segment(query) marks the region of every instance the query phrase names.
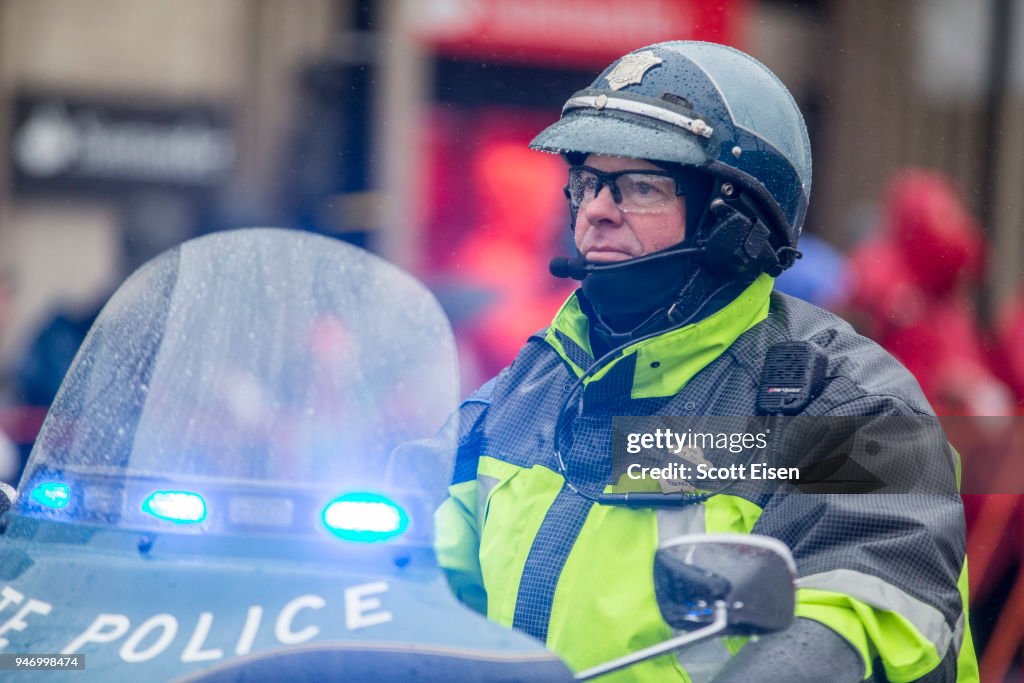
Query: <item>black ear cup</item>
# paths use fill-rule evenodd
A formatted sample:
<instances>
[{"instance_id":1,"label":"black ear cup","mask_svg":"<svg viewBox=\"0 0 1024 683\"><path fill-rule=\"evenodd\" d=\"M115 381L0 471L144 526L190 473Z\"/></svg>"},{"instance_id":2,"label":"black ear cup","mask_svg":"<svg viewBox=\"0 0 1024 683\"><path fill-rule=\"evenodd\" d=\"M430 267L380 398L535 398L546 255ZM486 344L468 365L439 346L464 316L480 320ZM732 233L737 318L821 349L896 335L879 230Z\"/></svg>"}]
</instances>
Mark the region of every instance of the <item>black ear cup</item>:
<instances>
[{"instance_id":1,"label":"black ear cup","mask_svg":"<svg viewBox=\"0 0 1024 683\"><path fill-rule=\"evenodd\" d=\"M709 209L712 219L710 233L700 242L703 247L702 259L709 269L720 273L745 274L765 272L775 278L785 269L771 243L771 233L765 222L736 207L736 203L743 209L747 208L742 202L728 203L719 197L711 202Z\"/></svg>"}]
</instances>

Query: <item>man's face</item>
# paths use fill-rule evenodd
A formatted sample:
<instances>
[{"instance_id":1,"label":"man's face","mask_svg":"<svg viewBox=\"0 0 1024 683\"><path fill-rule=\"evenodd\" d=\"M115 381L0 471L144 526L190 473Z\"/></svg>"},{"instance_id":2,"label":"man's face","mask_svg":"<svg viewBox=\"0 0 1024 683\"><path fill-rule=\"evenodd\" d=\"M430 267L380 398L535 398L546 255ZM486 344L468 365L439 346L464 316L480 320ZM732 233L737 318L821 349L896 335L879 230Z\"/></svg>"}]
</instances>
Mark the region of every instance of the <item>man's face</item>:
<instances>
[{"instance_id":1,"label":"man's face","mask_svg":"<svg viewBox=\"0 0 1024 683\"><path fill-rule=\"evenodd\" d=\"M578 249L588 262L611 262L631 259L664 249L682 241L685 235L685 205L683 196L675 196L663 207L656 211L640 212L623 211L614 201L610 188L604 186L596 197L582 205L578 212L575 227L575 242ZM631 158L592 154L585 160L584 165L605 172L630 170L643 171L660 171L664 170L649 161Z\"/></svg>"}]
</instances>

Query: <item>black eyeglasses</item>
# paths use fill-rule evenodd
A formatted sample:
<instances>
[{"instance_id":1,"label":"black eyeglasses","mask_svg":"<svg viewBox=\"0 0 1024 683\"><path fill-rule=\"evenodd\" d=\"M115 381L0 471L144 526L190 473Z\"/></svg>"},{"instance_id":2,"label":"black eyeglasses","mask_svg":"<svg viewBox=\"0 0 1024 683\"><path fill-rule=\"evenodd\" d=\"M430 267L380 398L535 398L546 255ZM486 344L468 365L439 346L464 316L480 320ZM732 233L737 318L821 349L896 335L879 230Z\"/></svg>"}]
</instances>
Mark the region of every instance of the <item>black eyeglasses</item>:
<instances>
[{"instance_id":1,"label":"black eyeglasses","mask_svg":"<svg viewBox=\"0 0 1024 683\"><path fill-rule=\"evenodd\" d=\"M577 209L584 207L599 195L603 187L609 187L613 199L622 212L657 213L673 206L675 198L684 194L681 180L678 176L668 171L656 170L625 170L607 173L591 167L580 165L569 167L569 181L565 188L566 195L573 207Z\"/></svg>"}]
</instances>

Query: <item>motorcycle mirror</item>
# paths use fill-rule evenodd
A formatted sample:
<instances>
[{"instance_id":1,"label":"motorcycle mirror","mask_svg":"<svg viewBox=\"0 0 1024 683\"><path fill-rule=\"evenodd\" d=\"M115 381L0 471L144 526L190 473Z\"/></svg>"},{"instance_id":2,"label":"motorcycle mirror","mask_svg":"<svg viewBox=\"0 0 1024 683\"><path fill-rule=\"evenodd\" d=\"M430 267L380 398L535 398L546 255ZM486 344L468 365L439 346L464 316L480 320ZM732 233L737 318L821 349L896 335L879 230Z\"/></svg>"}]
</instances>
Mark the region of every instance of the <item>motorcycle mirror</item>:
<instances>
[{"instance_id":1,"label":"motorcycle mirror","mask_svg":"<svg viewBox=\"0 0 1024 683\"><path fill-rule=\"evenodd\" d=\"M672 626L685 632L658 644L577 673L576 681L587 681L712 637L766 633L785 629L794 619L796 566L788 547L776 539L763 536L738 535L689 535L673 538L662 545L655 554L654 575L656 597L664 619Z\"/></svg>"},{"instance_id":2,"label":"motorcycle mirror","mask_svg":"<svg viewBox=\"0 0 1024 683\"><path fill-rule=\"evenodd\" d=\"M777 539L754 535L687 535L668 540L656 553L654 568L656 595L664 620L675 628L689 630L702 627L714 621L716 604L724 604L727 611L727 625L720 635L748 635L778 631L787 628L794 619L796 567L789 549Z\"/></svg>"},{"instance_id":3,"label":"motorcycle mirror","mask_svg":"<svg viewBox=\"0 0 1024 683\"><path fill-rule=\"evenodd\" d=\"M11 486L4 482L0 482L0 515L4 514L13 507L17 497L17 491Z\"/></svg>"}]
</instances>

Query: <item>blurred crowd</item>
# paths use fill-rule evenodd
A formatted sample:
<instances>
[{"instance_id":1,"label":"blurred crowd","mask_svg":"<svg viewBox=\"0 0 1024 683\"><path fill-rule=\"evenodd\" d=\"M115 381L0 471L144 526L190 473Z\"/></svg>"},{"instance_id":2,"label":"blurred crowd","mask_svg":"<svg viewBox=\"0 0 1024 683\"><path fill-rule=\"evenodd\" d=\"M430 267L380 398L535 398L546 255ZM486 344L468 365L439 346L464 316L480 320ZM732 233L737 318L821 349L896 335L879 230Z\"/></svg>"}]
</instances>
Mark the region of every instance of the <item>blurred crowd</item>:
<instances>
[{"instance_id":1,"label":"blurred crowd","mask_svg":"<svg viewBox=\"0 0 1024 683\"><path fill-rule=\"evenodd\" d=\"M893 176L881 201L879 224L873 234L852 249L845 262L847 290L833 295L834 299L826 304L842 309L859 330L893 353L914 374L936 411L944 415L1004 416L1018 413L1024 404L1024 347L1014 341L1024 327L1024 288L998 311L991 324L985 324L979 312L979 291L985 266L986 245L983 230L966 209L959 191L950 179L937 172L909 168Z\"/></svg>"},{"instance_id":2,"label":"blurred crowd","mask_svg":"<svg viewBox=\"0 0 1024 683\"><path fill-rule=\"evenodd\" d=\"M978 295L985 262L985 234L965 208L957 188L943 174L912 168L893 177L886 190L880 227L876 235L855 248L848 257L852 283L844 304L861 332L879 342L913 372L937 412L946 415L1004 416L1014 414L1024 402L1024 347L1014 341L1013 331L1024 325L1022 292L997 315L992 325L984 325L979 315Z\"/></svg>"}]
</instances>

